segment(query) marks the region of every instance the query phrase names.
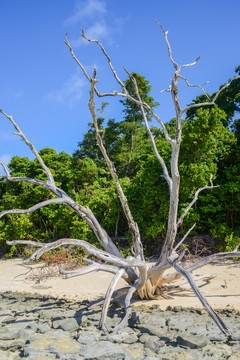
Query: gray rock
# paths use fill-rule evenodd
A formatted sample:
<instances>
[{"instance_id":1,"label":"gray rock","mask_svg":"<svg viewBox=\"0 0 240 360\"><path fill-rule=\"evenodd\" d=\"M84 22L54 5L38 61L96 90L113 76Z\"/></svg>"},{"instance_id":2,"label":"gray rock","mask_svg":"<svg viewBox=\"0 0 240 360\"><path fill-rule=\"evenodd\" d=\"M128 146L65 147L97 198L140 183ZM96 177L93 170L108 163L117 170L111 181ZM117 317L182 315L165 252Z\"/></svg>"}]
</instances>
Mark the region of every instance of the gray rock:
<instances>
[{"instance_id":1,"label":"gray rock","mask_svg":"<svg viewBox=\"0 0 240 360\"><path fill-rule=\"evenodd\" d=\"M119 333L108 334L107 336L107 340L112 341L118 343L123 343L132 344L138 341L138 337L134 330L130 328L126 328L124 329L117 332Z\"/></svg>"},{"instance_id":2,"label":"gray rock","mask_svg":"<svg viewBox=\"0 0 240 360\"><path fill-rule=\"evenodd\" d=\"M0 340L12 340L16 338L17 336L18 330L12 331L10 332L7 327L5 327L0 329Z\"/></svg>"},{"instance_id":3,"label":"gray rock","mask_svg":"<svg viewBox=\"0 0 240 360\"><path fill-rule=\"evenodd\" d=\"M34 322L30 324L26 327L26 329L30 329L34 331L35 332L40 333L44 333L50 330L50 326L45 322L41 323L42 322Z\"/></svg>"},{"instance_id":4,"label":"gray rock","mask_svg":"<svg viewBox=\"0 0 240 360\"><path fill-rule=\"evenodd\" d=\"M132 327L127 327L117 333L105 334L97 329L100 313L93 311L87 312L85 308L86 303L73 303L39 295L15 294L8 292L0 297L0 320L5 320L0 325L0 360L19 360L23 358L27 360L85 360L89 359L120 360L151 360L155 359L168 360L240 360L240 338L239 334L240 328L240 313L234 312L230 313L222 311L221 317L225 320L226 315L228 324L234 335L228 339L222 334L208 316L200 311L176 308L172 311L161 311L158 307L150 308L146 306L139 309L134 307L133 316L129 323ZM108 314L107 325L109 329L120 321L122 316L115 308L111 308Z\"/></svg>"},{"instance_id":5,"label":"gray rock","mask_svg":"<svg viewBox=\"0 0 240 360\"><path fill-rule=\"evenodd\" d=\"M100 338L101 334L100 332L88 331L81 331L77 341L82 344L92 344L96 342Z\"/></svg>"},{"instance_id":6,"label":"gray rock","mask_svg":"<svg viewBox=\"0 0 240 360\"><path fill-rule=\"evenodd\" d=\"M147 334L149 333L145 333L139 337L139 341L142 343L144 343L149 340L151 339L151 335Z\"/></svg>"},{"instance_id":7,"label":"gray rock","mask_svg":"<svg viewBox=\"0 0 240 360\"><path fill-rule=\"evenodd\" d=\"M32 353L27 357L24 356L24 359L27 360L56 360L60 358L55 356L57 355L45 353ZM15 360L19 360L21 359L17 359Z\"/></svg>"},{"instance_id":8,"label":"gray rock","mask_svg":"<svg viewBox=\"0 0 240 360\"><path fill-rule=\"evenodd\" d=\"M124 356L127 356L123 359L129 360L136 359L138 360L145 359L145 350L143 345L138 343L135 343L130 345L128 344L122 344L120 345L122 349L123 349L126 355Z\"/></svg>"},{"instance_id":9,"label":"gray rock","mask_svg":"<svg viewBox=\"0 0 240 360\"><path fill-rule=\"evenodd\" d=\"M138 316L138 322L141 326L144 325L149 325L159 327L157 328L165 327L166 323L166 318L161 314L163 313L157 313L153 315L154 314L148 314L140 313ZM135 325L137 325L136 323ZM137 327L139 327L138 325Z\"/></svg>"},{"instance_id":10,"label":"gray rock","mask_svg":"<svg viewBox=\"0 0 240 360\"><path fill-rule=\"evenodd\" d=\"M103 341L99 342L96 342L90 345L82 345L82 346L79 352L79 355L84 356L85 359L90 360L104 360L108 359L117 360L121 360L125 359L125 351L121 348L119 344L114 344L108 341Z\"/></svg>"},{"instance_id":11,"label":"gray rock","mask_svg":"<svg viewBox=\"0 0 240 360\"><path fill-rule=\"evenodd\" d=\"M20 360L19 355L18 357L17 353L15 353L8 351L4 351L0 350L0 359L3 360Z\"/></svg>"},{"instance_id":12,"label":"gray rock","mask_svg":"<svg viewBox=\"0 0 240 360\"><path fill-rule=\"evenodd\" d=\"M71 318L75 317L76 311L72 310L68 310L70 309L66 310L63 310L60 314L58 311L55 315L55 313L53 313L54 317L52 318L53 322L55 320L67 318Z\"/></svg>"},{"instance_id":13,"label":"gray rock","mask_svg":"<svg viewBox=\"0 0 240 360\"><path fill-rule=\"evenodd\" d=\"M150 349L154 352L158 352L159 348L163 346L165 346L165 342L160 340L159 337L155 336L151 336L150 339L145 342L145 347L151 348Z\"/></svg>"},{"instance_id":14,"label":"gray rock","mask_svg":"<svg viewBox=\"0 0 240 360\"><path fill-rule=\"evenodd\" d=\"M0 349L3 350L10 350L12 351L23 348L24 344L25 346L25 341L21 339L15 339L11 340L1 340L0 343Z\"/></svg>"},{"instance_id":15,"label":"gray rock","mask_svg":"<svg viewBox=\"0 0 240 360\"><path fill-rule=\"evenodd\" d=\"M30 343L24 346L24 356L32 357L43 354L41 355L54 354L60 358L64 355L68 356L70 359L70 355L79 354L80 348L81 350L81 345L75 340L71 338L71 337L68 333L61 331L51 331L44 334L36 334L30 338L29 342Z\"/></svg>"},{"instance_id":16,"label":"gray rock","mask_svg":"<svg viewBox=\"0 0 240 360\"><path fill-rule=\"evenodd\" d=\"M67 318L69 319L57 320L53 321L53 323L52 325L54 329L59 329L59 328L65 331L73 332L76 331L79 327L78 322L73 318Z\"/></svg>"},{"instance_id":17,"label":"gray rock","mask_svg":"<svg viewBox=\"0 0 240 360\"><path fill-rule=\"evenodd\" d=\"M56 319L63 319L64 317L64 312L63 310L45 309L44 310L40 309L36 309L37 312L39 316L39 318L44 319L49 319L51 320L55 318Z\"/></svg>"},{"instance_id":18,"label":"gray rock","mask_svg":"<svg viewBox=\"0 0 240 360\"><path fill-rule=\"evenodd\" d=\"M185 348L195 349L197 348L201 348L207 345L209 341L208 340L206 337L198 336L188 336L185 338L180 337L182 336L178 336L176 340L178 345Z\"/></svg>"},{"instance_id":19,"label":"gray rock","mask_svg":"<svg viewBox=\"0 0 240 360\"><path fill-rule=\"evenodd\" d=\"M34 331L33 331L30 329L25 329L23 328L19 330L16 336L17 339L21 339L25 341L25 342L29 340L31 337L32 336L34 335Z\"/></svg>"}]
</instances>

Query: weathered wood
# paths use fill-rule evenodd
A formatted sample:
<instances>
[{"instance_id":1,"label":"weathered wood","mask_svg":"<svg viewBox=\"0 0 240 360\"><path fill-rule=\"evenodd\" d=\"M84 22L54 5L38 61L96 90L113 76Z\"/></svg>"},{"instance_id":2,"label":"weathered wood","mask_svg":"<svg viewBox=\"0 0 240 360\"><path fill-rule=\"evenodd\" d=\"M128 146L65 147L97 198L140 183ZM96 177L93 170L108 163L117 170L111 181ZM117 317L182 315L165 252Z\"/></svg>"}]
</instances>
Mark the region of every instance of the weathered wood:
<instances>
[{"instance_id":1,"label":"weathered wood","mask_svg":"<svg viewBox=\"0 0 240 360\"><path fill-rule=\"evenodd\" d=\"M100 324L101 328L106 332L106 318L109 305L112 300L122 292L126 293L125 302L125 314L121 322L116 326L115 331L125 326L131 314L131 298L135 292L140 298L153 299L159 296L166 298L170 296L166 293L174 288L180 289L181 285L176 283L182 276L186 279L192 289L221 331L225 334L229 334L228 328L216 313L200 291L191 273L192 271L213 261L233 257L240 257L238 250L239 243L233 252L213 254L184 268L177 263L183 256L183 252L179 255L176 251L194 227L195 224L190 228L182 239L174 248L177 232L188 212L197 200L198 196L201 191L215 188L210 177L210 185L206 185L196 191L193 199L178 218L178 212L180 177L178 163L182 134L182 130L188 119L183 120L183 115L191 108L213 105L221 92L229 86L231 82L240 77L236 76L215 93L213 100L203 103L190 105L182 109L178 97L178 81L183 80L189 87L199 87L206 94L203 85L191 85L188 80L180 74L181 69L195 65L200 58L191 63L180 65L173 59L172 50L168 38L168 33L161 24L155 21L161 27L167 47L169 58L174 68L174 73L169 87L166 91L170 92L175 110L176 125L175 130L175 136L170 136L164 123L149 105L143 102L139 94L137 83L133 76L125 69L133 83L135 88L135 96L130 95L113 66L110 57L101 43L97 40L93 40L86 37L83 30L82 37L91 43L96 43L101 49L106 58L111 71L121 91L114 91L106 93L100 93L96 86L96 68L91 79L84 67L75 55L66 35L65 42L73 58L81 69L90 84L90 94L89 107L93 120L97 143L102 153L115 184L124 213L126 217L133 242L132 252L134 256L124 258L120 251L98 221L90 209L79 204L61 189L56 186L53 176L36 149L9 114L0 109L0 113L10 121L16 130L15 134L23 140L35 156L47 177L46 181L24 177L12 177L6 166L0 161L6 175L2 176L0 183L11 182L26 182L48 189L56 198L41 202L27 209L19 209L5 210L0 213L0 218L8 214L28 214L51 204L63 204L71 209L86 221L93 231L100 244L104 250L99 249L83 240L75 239L61 239L47 244L26 240L15 240L7 244L21 244L30 245L38 248L34 253L25 263L38 259L46 252L61 246L74 245L84 248L86 253L104 261L102 264L86 259L90 264L87 268L71 271L60 271L66 278L80 275L94 271L107 271L115 274L106 294ZM122 97L131 101L139 106L144 120L145 126L155 154L163 171L163 176L168 183L170 200L166 238L160 255L155 264L148 270L146 264L139 230L129 207L128 202L119 182L114 164L109 158L103 143L98 126L95 108L94 94L99 97L114 96ZM147 119L147 113L154 117L160 125L166 141L171 145L172 150L170 164L166 164L157 147ZM130 286L126 288L114 291L117 282L120 277L124 278ZM165 272L170 266L176 270L169 274Z\"/></svg>"}]
</instances>

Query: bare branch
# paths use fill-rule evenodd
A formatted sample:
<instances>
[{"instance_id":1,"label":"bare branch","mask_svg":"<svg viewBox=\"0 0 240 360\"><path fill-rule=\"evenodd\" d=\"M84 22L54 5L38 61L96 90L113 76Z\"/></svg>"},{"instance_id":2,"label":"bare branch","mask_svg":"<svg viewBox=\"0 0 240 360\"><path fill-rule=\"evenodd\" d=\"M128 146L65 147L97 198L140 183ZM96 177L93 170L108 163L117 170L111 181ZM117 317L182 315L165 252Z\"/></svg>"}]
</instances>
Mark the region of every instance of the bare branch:
<instances>
[{"instance_id":1,"label":"bare branch","mask_svg":"<svg viewBox=\"0 0 240 360\"><path fill-rule=\"evenodd\" d=\"M177 229L182 223L184 218L195 202L197 201L199 193L204 190L219 187L219 185L215 185L215 187L212 182L212 175L211 173L210 180L210 187L209 185L205 185L205 186L201 188L196 191L193 199L189 205L186 208L183 212L182 214L178 220L177 225Z\"/></svg>"},{"instance_id":2,"label":"bare branch","mask_svg":"<svg viewBox=\"0 0 240 360\"><path fill-rule=\"evenodd\" d=\"M167 92L171 92L172 88L170 84L168 89L164 89L160 91L160 93Z\"/></svg>"},{"instance_id":3,"label":"bare branch","mask_svg":"<svg viewBox=\"0 0 240 360\"><path fill-rule=\"evenodd\" d=\"M240 242L235 246L237 247L234 247L233 251L238 251L239 245L240 247Z\"/></svg>"},{"instance_id":4,"label":"bare branch","mask_svg":"<svg viewBox=\"0 0 240 360\"><path fill-rule=\"evenodd\" d=\"M168 260L173 267L183 276L187 279L193 291L209 314L212 318L221 331L226 335L229 335L229 330L227 326L218 315L211 306L206 298L200 291L192 276L190 271L186 268L183 269L178 263L177 265L177 259L173 259L169 256Z\"/></svg>"},{"instance_id":5,"label":"bare branch","mask_svg":"<svg viewBox=\"0 0 240 360\"><path fill-rule=\"evenodd\" d=\"M22 139L30 149L33 153L40 164L44 172L47 176L48 177L48 181L53 185L51 186L55 186L55 184L54 179L50 171L43 161L41 157L33 145L26 137L19 127L15 122L12 117L12 116L7 115L1 108L0 111L13 125L17 131L17 133L13 133L21 137Z\"/></svg>"},{"instance_id":6,"label":"bare branch","mask_svg":"<svg viewBox=\"0 0 240 360\"><path fill-rule=\"evenodd\" d=\"M215 254L210 255L184 268L191 272L208 264L215 261L224 259L236 257L240 257L240 252L239 252L236 250L229 252L223 252ZM239 243L238 245L240 245Z\"/></svg>"},{"instance_id":7,"label":"bare branch","mask_svg":"<svg viewBox=\"0 0 240 360\"><path fill-rule=\"evenodd\" d=\"M164 35L165 41L167 45L169 56L170 59L175 69L175 70L179 70L184 67L189 67L195 65L200 59L200 55L194 62L187 64L185 64L180 66L173 60L171 47L169 42L168 39L168 31L165 31L162 25L156 20L154 21L160 26L162 30Z\"/></svg>"},{"instance_id":8,"label":"bare branch","mask_svg":"<svg viewBox=\"0 0 240 360\"><path fill-rule=\"evenodd\" d=\"M129 286L126 287L122 288L121 288L114 291L112 295L111 302L118 298L119 297L126 294L128 292L129 288ZM99 299L91 302L87 308L89 310L95 308L95 307L103 305L105 297L104 299L103 297Z\"/></svg>"},{"instance_id":9,"label":"bare branch","mask_svg":"<svg viewBox=\"0 0 240 360\"><path fill-rule=\"evenodd\" d=\"M0 166L1 164L5 172L7 177L10 177L10 174L5 164L1 161L0 162ZM0 175L1 178L3 176L1 175Z\"/></svg>"},{"instance_id":10,"label":"bare branch","mask_svg":"<svg viewBox=\"0 0 240 360\"><path fill-rule=\"evenodd\" d=\"M131 74L125 69L125 70L128 74L134 85L137 98L141 103L140 107L141 111L144 121L147 132L149 136L150 141L151 141L154 152L158 160L162 167L163 171L163 176L166 180L168 183L170 191L171 193L172 187L172 180L170 176L169 175L167 167L164 160L159 153L155 142L154 137L149 127L148 121L147 118L139 92L137 82L133 75Z\"/></svg>"},{"instance_id":11,"label":"bare branch","mask_svg":"<svg viewBox=\"0 0 240 360\"><path fill-rule=\"evenodd\" d=\"M118 257L108 253L99 249L93 245L83 240L63 238L50 243L45 244L27 259L23 263L28 263L31 261L37 260L46 252L57 248L66 245L73 245L84 248L86 254L93 255L107 262L112 263L117 266L127 268L132 266L136 267L140 267L145 266L145 263L133 257L129 257L125 259L118 258ZM16 240L8 243L12 245L16 244L20 244L23 242L20 240ZM36 242L29 242L30 245L38 246Z\"/></svg>"},{"instance_id":12,"label":"bare branch","mask_svg":"<svg viewBox=\"0 0 240 360\"><path fill-rule=\"evenodd\" d=\"M0 214L0 218L8 214L29 214L37 210L49 205L54 204L64 204L65 202L65 200L61 198L57 199L50 199L37 204L27 209L15 209L2 211Z\"/></svg>"},{"instance_id":13,"label":"bare branch","mask_svg":"<svg viewBox=\"0 0 240 360\"><path fill-rule=\"evenodd\" d=\"M171 47L170 46L167 35L168 33L168 31L165 31L162 25L156 20L154 21L160 26L162 30L164 35L165 41L167 45L169 56L170 59L173 65L176 70L179 68L179 65L173 60Z\"/></svg>"},{"instance_id":14,"label":"bare branch","mask_svg":"<svg viewBox=\"0 0 240 360\"><path fill-rule=\"evenodd\" d=\"M1 181L0 182L26 182L44 187L48 189L55 194L58 198L63 200L58 200L57 202L64 204L70 208L83 218L87 222L94 232L97 238L106 251L116 256L123 258L123 256L117 248L111 239L106 232L101 226L89 208L86 208L78 204L72 199L61 189L49 182L45 182L41 180L28 178L24 177L12 177L10 176ZM132 274L133 278L135 277L133 271L129 270Z\"/></svg>"},{"instance_id":15,"label":"bare branch","mask_svg":"<svg viewBox=\"0 0 240 360\"><path fill-rule=\"evenodd\" d=\"M146 267L139 267L139 277L130 288L128 291L127 295L125 298L124 304L125 308L125 315L121 321L119 323L114 329L113 331L117 331L116 332L123 328L126 324L128 320L131 316L131 300L134 293L136 291L142 288L145 283L146 283L147 279L147 274Z\"/></svg>"},{"instance_id":16,"label":"bare branch","mask_svg":"<svg viewBox=\"0 0 240 360\"><path fill-rule=\"evenodd\" d=\"M179 243L177 244L173 250L174 251L176 251L178 247L182 244L189 234L193 229L196 225L196 222L187 232L183 237Z\"/></svg>"},{"instance_id":17,"label":"bare branch","mask_svg":"<svg viewBox=\"0 0 240 360\"><path fill-rule=\"evenodd\" d=\"M194 62L187 64L181 65L180 68L194 66L200 59L200 55Z\"/></svg>"},{"instance_id":18,"label":"bare branch","mask_svg":"<svg viewBox=\"0 0 240 360\"><path fill-rule=\"evenodd\" d=\"M133 295L136 290L136 285L134 285L129 289L124 301L125 313L124 317L123 318L119 323L114 329L113 331L116 332L123 328L124 328L127 323L128 320L131 316L131 300Z\"/></svg>"},{"instance_id":19,"label":"bare branch","mask_svg":"<svg viewBox=\"0 0 240 360\"><path fill-rule=\"evenodd\" d=\"M203 87L204 85L208 84L208 81L202 85L194 85L189 83L187 78L184 77L180 75L179 74L179 78L183 79L189 87L197 87L201 89L204 94L205 94L209 101L210 99L208 95L205 91Z\"/></svg>"},{"instance_id":20,"label":"bare branch","mask_svg":"<svg viewBox=\"0 0 240 360\"><path fill-rule=\"evenodd\" d=\"M15 240L11 241L7 241L6 243L9 245L19 245L17 244L24 245L29 245L35 247L43 247L45 244L44 243L36 242L29 240Z\"/></svg>"},{"instance_id":21,"label":"bare branch","mask_svg":"<svg viewBox=\"0 0 240 360\"><path fill-rule=\"evenodd\" d=\"M109 332L106 326L106 321L107 313L110 303L114 290L117 284L117 283L122 276L125 270L121 268L120 268L116 274L113 278L108 288L106 293L105 298L103 305L101 316L99 324L99 328L103 330L106 334L107 333Z\"/></svg>"},{"instance_id":22,"label":"bare branch","mask_svg":"<svg viewBox=\"0 0 240 360\"><path fill-rule=\"evenodd\" d=\"M158 121L162 128L166 139L170 144L174 144L174 140L170 137L164 124L159 117L152 109L148 104L144 102L140 102L136 99L129 95L124 86L125 89L122 93L120 92L115 91L108 93L99 93L99 92L94 84L94 90L96 93L98 97L103 97L112 96L116 97L116 96L120 97L124 97L128 99L138 105L143 105L146 110ZM66 36L65 37L65 43L68 47L73 58L77 63L90 83L91 83L91 79L83 65L80 62L75 55L69 42ZM119 79L121 87L125 85ZM107 59L109 60L110 59L108 55L106 54ZM93 42L97 42L94 39ZM90 41L89 39L86 40Z\"/></svg>"},{"instance_id":23,"label":"bare branch","mask_svg":"<svg viewBox=\"0 0 240 360\"><path fill-rule=\"evenodd\" d=\"M138 227L134 220L125 195L120 184L117 176L115 167L109 158L105 148L99 131L96 114L95 109L94 92L94 88L96 81L96 70L95 68L93 78L91 81L91 88L90 93L89 108L93 119L95 130L96 137L98 145L103 155L108 167L117 189L121 204L128 222L128 224L132 237L134 249L134 254L142 260L144 260L143 249L141 241Z\"/></svg>"},{"instance_id":24,"label":"bare branch","mask_svg":"<svg viewBox=\"0 0 240 360\"><path fill-rule=\"evenodd\" d=\"M68 270L60 269L59 272L63 275L65 279L77 276L80 276L89 273L97 271L102 271L109 272L115 274L117 273L119 269L117 267L109 265L104 264L100 264L88 259L84 258L83 259L84 261L92 263L89 266L75 270ZM129 277L128 276L124 270L122 277L127 279Z\"/></svg>"},{"instance_id":25,"label":"bare branch","mask_svg":"<svg viewBox=\"0 0 240 360\"><path fill-rule=\"evenodd\" d=\"M183 114L187 111L193 108L198 108L203 106L207 106L214 105L220 93L228 87L229 87L232 82L233 81L240 78L240 75L233 77L231 80L217 91L212 101L208 102L207 102L192 104L188 106L184 109L182 110L182 114Z\"/></svg>"},{"instance_id":26,"label":"bare branch","mask_svg":"<svg viewBox=\"0 0 240 360\"><path fill-rule=\"evenodd\" d=\"M97 43L100 47L102 51L106 57L108 61L109 65L110 68L112 72L114 77L120 86L121 86L123 93L128 94L127 90L126 90L125 86L118 76L115 70L112 65L111 60L103 46L98 40L92 40L86 37L85 34L84 30L82 30L82 37L88 41L91 42Z\"/></svg>"}]
</instances>

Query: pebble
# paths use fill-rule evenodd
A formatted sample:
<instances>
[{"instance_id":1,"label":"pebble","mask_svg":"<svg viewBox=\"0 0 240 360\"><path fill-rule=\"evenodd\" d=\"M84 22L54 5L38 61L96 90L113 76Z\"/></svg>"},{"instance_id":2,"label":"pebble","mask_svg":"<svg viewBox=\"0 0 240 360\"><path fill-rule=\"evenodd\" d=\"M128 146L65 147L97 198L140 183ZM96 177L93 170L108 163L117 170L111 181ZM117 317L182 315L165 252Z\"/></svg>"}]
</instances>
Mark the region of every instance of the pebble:
<instances>
[{"instance_id":1,"label":"pebble","mask_svg":"<svg viewBox=\"0 0 240 360\"><path fill-rule=\"evenodd\" d=\"M229 311L221 311L221 316L228 324L232 332L232 336L228 338L221 333L206 312L200 310L186 309L179 307L169 308L163 311L157 304L150 309L145 307L134 308L133 315L126 327L118 332L105 334L97 328L101 312L100 307L87 311L87 301L79 302L73 302L63 299L56 299L50 296L42 296L35 294L5 292L0 294L0 360L101 360L152 360L156 359L169 360L202 360L213 359L222 360L226 359L233 360L240 360L240 337L239 332L240 312L232 310L229 318ZM110 331L120 320L123 314L122 308L113 304L108 315L107 326Z\"/></svg>"}]
</instances>

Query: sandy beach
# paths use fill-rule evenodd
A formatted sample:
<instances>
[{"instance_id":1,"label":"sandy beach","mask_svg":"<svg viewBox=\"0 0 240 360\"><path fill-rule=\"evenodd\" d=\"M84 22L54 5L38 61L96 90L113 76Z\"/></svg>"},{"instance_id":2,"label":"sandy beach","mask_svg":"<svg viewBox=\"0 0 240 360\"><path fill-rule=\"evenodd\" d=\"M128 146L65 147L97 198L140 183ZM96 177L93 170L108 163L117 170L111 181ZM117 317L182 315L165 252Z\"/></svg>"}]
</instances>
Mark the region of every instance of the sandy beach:
<instances>
[{"instance_id":1,"label":"sandy beach","mask_svg":"<svg viewBox=\"0 0 240 360\"><path fill-rule=\"evenodd\" d=\"M63 279L59 276L43 279L39 282L36 278L32 279L33 272L29 272L29 268L22 264L22 259L9 259L5 260L0 260L0 292L6 291L36 293L43 295L51 295L57 297L61 297L73 300L95 300L104 295L111 280L113 275L105 272L96 272L67 279ZM195 271L194 274L198 275L209 274L217 275L210 282L205 285L200 280L199 285L212 306L216 309L222 309L233 308L240 311L240 261L228 260L224 262L215 262ZM133 305L148 305L159 304L163 310L169 306L180 306L202 308L201 304L194 294L186 291L187 292L180 292L172 293L173 299L167 300L156 300L134 301ZM120 280L117 287L118 288L126 286L125 281ZM39 264L32 267L40 266ZM189 287L185 284L184 287Z\"/></svg>"}]
</instances>

